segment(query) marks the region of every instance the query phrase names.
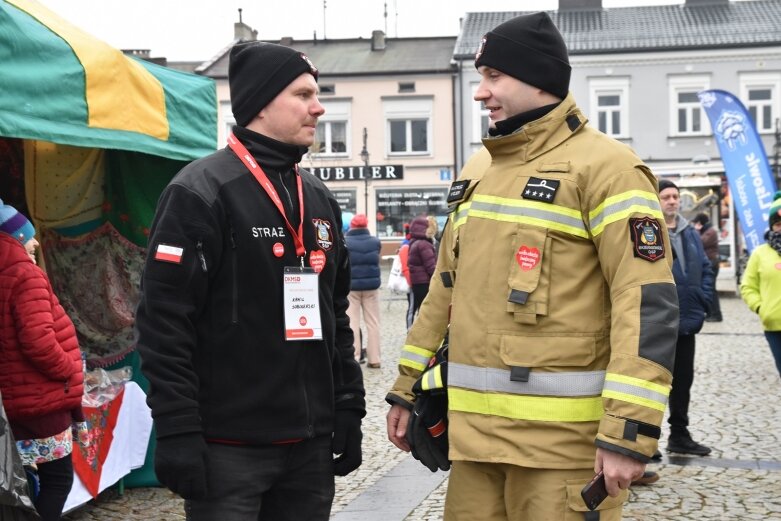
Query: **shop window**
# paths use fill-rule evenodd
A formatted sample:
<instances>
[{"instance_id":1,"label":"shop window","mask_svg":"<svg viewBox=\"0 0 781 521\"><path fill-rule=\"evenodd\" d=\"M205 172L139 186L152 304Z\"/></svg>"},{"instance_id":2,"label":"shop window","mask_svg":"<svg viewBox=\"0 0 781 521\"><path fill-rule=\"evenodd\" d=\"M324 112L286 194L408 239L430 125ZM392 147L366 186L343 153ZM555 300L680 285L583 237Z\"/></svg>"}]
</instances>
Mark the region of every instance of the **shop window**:
<instances>
[{"instance_id":1,"label":"shop window","mask_svg":"<svg viewBox=\"0 0 781 521\"><path fill-rule=\"evenodd\" d=\"M416 217L422 215L434 215L443 226L447 210L446 198L447 194L447 188L431 188L419 188L377 189L375 194L377 211L376 216L376 225L377 235L382 238L403 238L403 226Z\"/></svg>"}]
</instances>

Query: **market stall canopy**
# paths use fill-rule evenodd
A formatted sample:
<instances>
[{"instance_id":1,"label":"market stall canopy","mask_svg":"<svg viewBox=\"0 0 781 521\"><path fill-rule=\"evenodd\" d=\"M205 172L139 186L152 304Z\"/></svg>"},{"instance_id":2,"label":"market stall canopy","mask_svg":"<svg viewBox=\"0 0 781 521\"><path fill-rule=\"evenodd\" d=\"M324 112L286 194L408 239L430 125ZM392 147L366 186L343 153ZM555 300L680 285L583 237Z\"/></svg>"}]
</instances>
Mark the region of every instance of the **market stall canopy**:
<instances>
[{"instance_id":1,"label":"market stall canopy","mask_svg":"<svg viewBox=\"0 0 781 521\"><path fill-rule=\"evenodd\" d=\"M130 57L84 32L34 0L0 0L0 136L39 140L68 145L134 151L180 160L196 159L214 151L217 143L217 108L215 83L212 79L178 71Z\"/></svg>"}]
</instances>

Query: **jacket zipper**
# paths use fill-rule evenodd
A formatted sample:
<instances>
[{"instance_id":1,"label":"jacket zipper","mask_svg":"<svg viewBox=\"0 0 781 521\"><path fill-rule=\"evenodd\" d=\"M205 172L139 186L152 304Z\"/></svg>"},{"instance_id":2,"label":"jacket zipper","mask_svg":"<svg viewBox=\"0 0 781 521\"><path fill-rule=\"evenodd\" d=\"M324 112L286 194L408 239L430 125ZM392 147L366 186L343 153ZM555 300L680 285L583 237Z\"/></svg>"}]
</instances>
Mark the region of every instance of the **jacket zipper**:
<instances>
[{"instance_id":1,"label":"jacket zipper","mask_svg":"<svg viewBox=\"0 0 781 521\"><path fill-rule=\"evenodd\" d=\"M235 233L232 227L230 229L230 239L232 250L231 254L232 272L232 310L231 321L234 325L238 323L238 305L237 260L237 249Z\"/></svg>"},{"instance_id":2,"label":"jacket zipper","mask_svg":"<svg viewBox=\"0 0 781 521\"><path fill-rule=\"evenodd\" d=\"M200 240L198 240L196 245L197 253L201 266L203 272L206 273L208 272L207 264L203 250L203 242Z\"/></svg>"}]
</instances>

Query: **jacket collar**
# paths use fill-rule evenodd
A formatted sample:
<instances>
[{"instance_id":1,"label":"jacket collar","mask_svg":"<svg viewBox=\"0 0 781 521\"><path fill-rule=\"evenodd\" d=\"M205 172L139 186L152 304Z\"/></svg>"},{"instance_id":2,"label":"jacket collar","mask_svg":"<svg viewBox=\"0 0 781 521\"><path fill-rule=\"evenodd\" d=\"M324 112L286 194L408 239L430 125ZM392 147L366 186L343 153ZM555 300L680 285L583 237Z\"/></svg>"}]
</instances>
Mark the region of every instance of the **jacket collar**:
<instances>
[{"instance_id":1,"label":"jacket collar","mask_svg":"<svg viewBox=\"0 0 781 521\"><path fill-rule=\"evenodd\" d=\"M504 156L512 156L519 157L522 162L528 162L559 145L584 126L587 120L575 104L574 97L570 93L557 107L538 119L528 123L512 134L505 136L483 138L482 142L494 160Z\"/></svg>"}]
</instances>

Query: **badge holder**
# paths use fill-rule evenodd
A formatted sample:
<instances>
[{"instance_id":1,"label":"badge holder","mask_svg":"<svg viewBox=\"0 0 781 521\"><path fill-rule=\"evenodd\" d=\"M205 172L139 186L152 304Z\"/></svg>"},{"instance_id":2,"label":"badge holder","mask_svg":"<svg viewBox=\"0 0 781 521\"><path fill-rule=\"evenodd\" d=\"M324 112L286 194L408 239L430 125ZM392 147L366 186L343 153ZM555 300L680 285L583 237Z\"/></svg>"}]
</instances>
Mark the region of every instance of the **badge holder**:
<instances>
[{"instance_id":1,"label":"badge holder","mask_svg":"<svg viewBox=\"0 0 781 521\"><path fill-rule=\"evenodd\" d=\"M283 272L285 335L285 340L292 341L323 340L320 312L318 274L313 268L285 266Z\"/></svg>"}]
</instances>

